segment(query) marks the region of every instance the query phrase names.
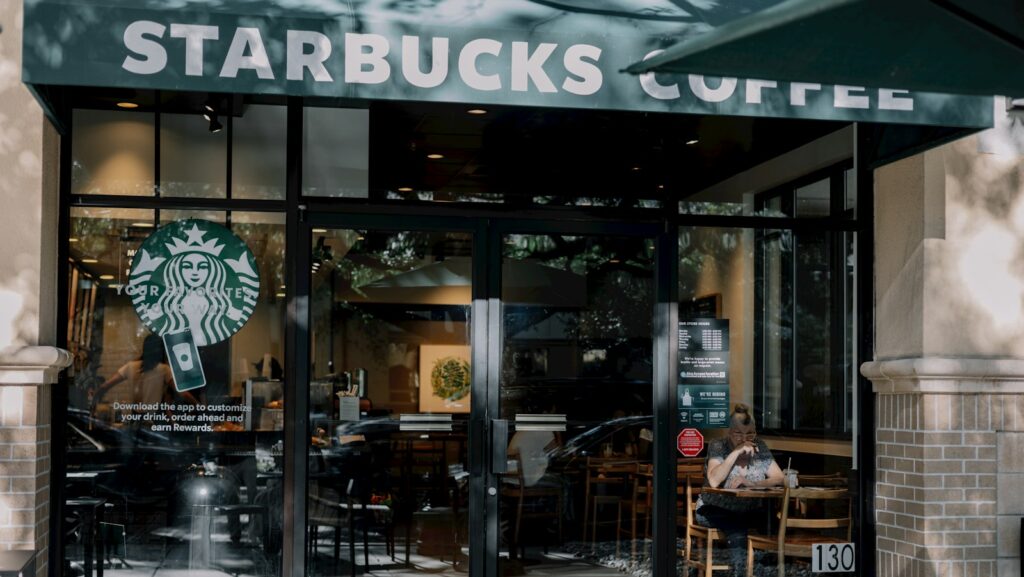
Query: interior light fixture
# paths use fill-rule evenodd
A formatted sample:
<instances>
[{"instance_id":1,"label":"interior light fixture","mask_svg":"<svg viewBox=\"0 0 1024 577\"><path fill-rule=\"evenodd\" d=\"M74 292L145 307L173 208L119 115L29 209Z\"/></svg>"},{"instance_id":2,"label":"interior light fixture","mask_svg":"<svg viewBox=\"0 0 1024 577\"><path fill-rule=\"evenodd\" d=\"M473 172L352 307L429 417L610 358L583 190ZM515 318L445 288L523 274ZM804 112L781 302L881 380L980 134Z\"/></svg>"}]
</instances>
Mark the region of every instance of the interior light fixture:
<instances>
[{"instance_id":1,"label":"interior light fixture","mask_svg":"<svg viewBox=\"0 0 1024 577\"><path fill-rule=\"evenodd\" d=\"M436 153L432 153L427 155L427 158L435 160L444 158L444 155Z\"/></svg>"},{"instance_id":2,"label":"interior light fixture","mask_svg":"<svg viewBox=\"0 0 1024 577\"><path fill-rule=\"evenodd\" d=\"M611 258L608 262L612 264L617 264L621 262L620 259L614 258L612 260Z\"/></svg>"},{"instance_id":3,"label":"interior light fixture","mask_svg":"<svg viewBox=\"0 0 1024 577\"><path fill-rule=\"evenodd\" d=\"M276 293L276 297L279 298L285 298L286 296L286 294L282 292L278 292L280 293Z\"/></svg>"},{"instance_id":4,"label":"interior light fixture","mask_svg":"<svg viewBox=\"0 0 1024 577\"><path fill-rule=\"evenodd\" d=\"M327 229L323 228L313 228L312 231L314 233L327 233L328 231Z\"/></svg>"},{"instance_id":5,"label":"interior light fixture","mask_svg":"<svg viewBox=\"0 0 1024 577\"><path fill-rule=\"evenodd\" d=\"M100 281L101 280L112 280L115 278L114 275L108 274L104 274L99 276Z\"/></svg>"},{"instance_id":6,"label":"interior light fixture","mask_svg":"<svg viewBox=\"0 0 1024 577\"><path fill-rule=\"evenodd\" d=\"M488 111L485 109L478 108L475 108L467 110L467 113L471 115L482 115L487 114Z\"/></svg>"},{"instance_id":7,"label":"interior light fixture","mask_svg":"<svg viewBox=\"0 0 1024 577\"><path fill-rule=\"evenodd\" d=\"M414 189L411 187L399 187L397 190L397 191L402 192L412 192Z\"/></svg>"},{"instance_id":8,"label":"interior light fixture","mask_svg":"<svg viewBox=\"0 0 1024 577\"><path fill-rule=\"evenodd\" d=\"M634 166L633 168L632 166L632 171L640 171L641 169L642 168L638 166Z\"/></svg>"},{"instance_id":9,"label":"interior light fixture","mask_svg":"<svg viewBox=\"0 0 1024 577\"><path fill-rule=\"evenodd\" d=\"M688 140L686 143L686 145L694 145L699 143L699 139L693 138L695 139Z\"/></svg>"},{"instance_id":10,"label":"interior light fixture","mask_svg":"<svg viewBox=\"0 0 1024 577\"><path fill-rule=\"evenodd\" d=\"M69 243L74 243L79 242L79 239L76 237L69 237L68 240Z\"/></svg>"},{"instance_id":11,"label":"interior light fixture","mask_svg":"<svg viewBox=\"0 0 1024 577\"><path fill-rule=\"evenodd\" d=\"M116 106L123 109L135 109L139 107L139 104L133 102L125 101L116 103Z\"/></svg>"},{"instance_id":12,"label":"interior light fixture","mask_svg":"<svg viewBox=\"0 0 1024 577\"><path fill-rule=\"evenodd\" d=\"M135 222L131 223L131 226L137 228L153 228L154 224L150 222L145 222L139 221L141 222Z\"/></svg>"},{"instance_id":13,"label":"interior light fixture","mask_svg":"<svg viewBox=\"0 0 1024 577\"><path fill-rule=\"evenodd\" d=\"M80 262L84 264L95 264L99 262L97 259L93 258L84 258L80 259Z\"/></svg>"},{"instance_id":14,"label":"interior light fixture","mask_svg":"<svg viewBox=\"0 0 1024 577\"><path fill-rule=\"evenodd\" d=\"M665 187L666 186L662 184L658 184L657 187L659 190L663 190Z\"/></svg>"},{"instance_id":15,"label":"interior light fixture","mask_svg":"<svg viewBox=\"0 0 1024 577\"><path fill-rule=\"evenodd\" d=\"M220 132L223 128L223 126L218 119L216 115L209 116L204 114L204 118L207 118L209 121L209 127L208 129L210 133L216 133Z\"/></svg>"}]
</instances>

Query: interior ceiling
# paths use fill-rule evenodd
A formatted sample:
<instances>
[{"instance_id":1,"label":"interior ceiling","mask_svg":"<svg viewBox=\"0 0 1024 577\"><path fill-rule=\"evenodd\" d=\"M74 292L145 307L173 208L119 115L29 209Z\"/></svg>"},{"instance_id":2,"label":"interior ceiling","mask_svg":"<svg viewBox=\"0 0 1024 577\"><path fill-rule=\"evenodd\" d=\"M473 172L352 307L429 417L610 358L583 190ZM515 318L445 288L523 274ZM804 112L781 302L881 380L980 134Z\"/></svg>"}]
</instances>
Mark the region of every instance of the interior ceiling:
<instances>
[{"instance_id":1,"label":"interior ceiling","mask_svg":"<svg viewBox=\"0 0 1024 577\"><path fill-rule=\"evenodd\" d=\"M657 198L670 194L681 198L840 128L843 123L756 118L586 110L483 106L487 114L469 115L470 105L377 102L371 108L371 190L397 190L401 188L463 194L489 193L515 197L540 195ZM444 159L428 159L427 154L444 154Z\"/></svg>"},{"instance_id":2,"label":"interior ceiling","mask_svg":"<svg viewBox=\"0 0 1024 577\"><path fill-rule=\"evenodd\" d=\"M576 197L683 198L756 165L841 128L845 123L784 119L524 107L477 106L458 104L378 101L371 104L370 194L380 197L404 189L433 192L435 201L450 192L454 201L477 195L502 195L508 199L537 196ZM121 89L75 89L72 106L111 109L122 99L141 103L140 110L203 114L205 104L215 103L220 114L244 115L248 102L284 104L283 97L254 97L234 95L140 91ZM485 109L487 114L471 115L467 110ZM445 156L441 159L426 158L434 153ZM337 106L351 106L355 103L333 102Z\"/></svg>"}]
</instances>

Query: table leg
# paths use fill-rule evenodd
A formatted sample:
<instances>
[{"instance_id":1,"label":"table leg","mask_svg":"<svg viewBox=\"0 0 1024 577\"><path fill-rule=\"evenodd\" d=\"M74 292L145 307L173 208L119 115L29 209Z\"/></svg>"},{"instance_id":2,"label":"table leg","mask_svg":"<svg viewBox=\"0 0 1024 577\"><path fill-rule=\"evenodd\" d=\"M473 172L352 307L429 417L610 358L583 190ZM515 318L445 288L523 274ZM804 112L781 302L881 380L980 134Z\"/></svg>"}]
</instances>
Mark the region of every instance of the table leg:
<instances>
[{"instance_id":1,"label":"table leg","mask_svg":"<svg viewBox=\"0 0 1024 577\"><path fill-rule=\"evenodd\" d=\"M83 552L86 577L92 577L93 573L94 550L95 542L95 511L91 511L87 508L83 508Z\"/></svg>"},{"instance_id":2,"label":"table leg","mask_svg":"<svg viewBox=\"0 0 1024 577\"><path fill-rule=\"evenodd\" d=\"M96 550L98 555L97 577L103 577L104 573L105 547L103 532L102 527L104 516L104 511L105 503L97 508L96 521L95 525L96 529Z\"/></svg>"}]
</instances>

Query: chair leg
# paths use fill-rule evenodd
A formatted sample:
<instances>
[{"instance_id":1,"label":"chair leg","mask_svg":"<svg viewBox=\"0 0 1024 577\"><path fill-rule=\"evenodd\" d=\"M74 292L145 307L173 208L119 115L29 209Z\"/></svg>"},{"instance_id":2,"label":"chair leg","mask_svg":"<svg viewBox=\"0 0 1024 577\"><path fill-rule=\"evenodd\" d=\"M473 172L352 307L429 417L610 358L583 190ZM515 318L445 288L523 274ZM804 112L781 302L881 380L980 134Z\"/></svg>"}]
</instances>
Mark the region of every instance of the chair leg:
<instances>
[{"instance_id":1,"label":"chair leg","mask_svg":"<svg viewBox=\"0 0 1024 577\"><path fill-rule=\"evenodd\" d=\"M705 541L705 564L704 577L712 577L713 555L713 538L709 533Z\"/></svg>"},{"instance_id":2,"label":"chair leg","mask_svg":"<svg viewBox=\"0 0 1024 577\"><path fill-rule=\"evenodd\" d=\"M778 568L777 577L785 577L785 557L784 553L781 549L778 553Z\"/></svg>"},{"instance_id":3,"label":"chair leg","mask_svg":"<svg viewBox=\"0 0 1024 577\"><path fill-rule=\"evenodd\" d=\"M749 539L747 545L746 573L747 577L753 577L754 573L754 550L752 545ZM778 577L782 577L781 575Z\"/></svg>"},{"instance_id":4,"label":"chair leg","mask_svg":"<svg viewBox=\"0 0 1024 577\"><path fill-rule=\"evenodd\" d=\"M637 550L637 533L636 529L637 523L637 514L636 507L633 507L631 513L630 539L631 543L631 558L636 558Z\"/></svg>"},{"instance_id":5,"label":"chair leg","mask_svg":"<svg viewBox=\"0 0 1024 577\"><path fill-rule=\"evenodd\" d=\"M619 504L617 513L616 534L616 557L620 556L620 540L621 536L622 516L622 511L621 504Z\"/></svg>"}]
</instances>

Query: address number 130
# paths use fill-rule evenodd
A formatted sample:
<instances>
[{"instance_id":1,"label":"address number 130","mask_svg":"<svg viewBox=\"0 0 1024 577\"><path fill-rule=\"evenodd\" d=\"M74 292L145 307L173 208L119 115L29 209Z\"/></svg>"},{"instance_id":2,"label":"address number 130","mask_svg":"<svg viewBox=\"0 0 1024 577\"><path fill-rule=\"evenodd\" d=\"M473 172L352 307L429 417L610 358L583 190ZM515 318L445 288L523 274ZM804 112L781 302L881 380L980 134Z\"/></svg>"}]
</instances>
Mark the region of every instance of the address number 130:
<instances>
[{"instance_id":1,"label":"address number 130","mask_svg":"<svg viewBox=\"0 0 1024 577\"><path fill-rule=\"evenodd\" d=\"M825 572L854 572L855 566L854 543L832 543L822 544L812 544L812 572L816 573Z\"/></svg>"}]
</instances>

